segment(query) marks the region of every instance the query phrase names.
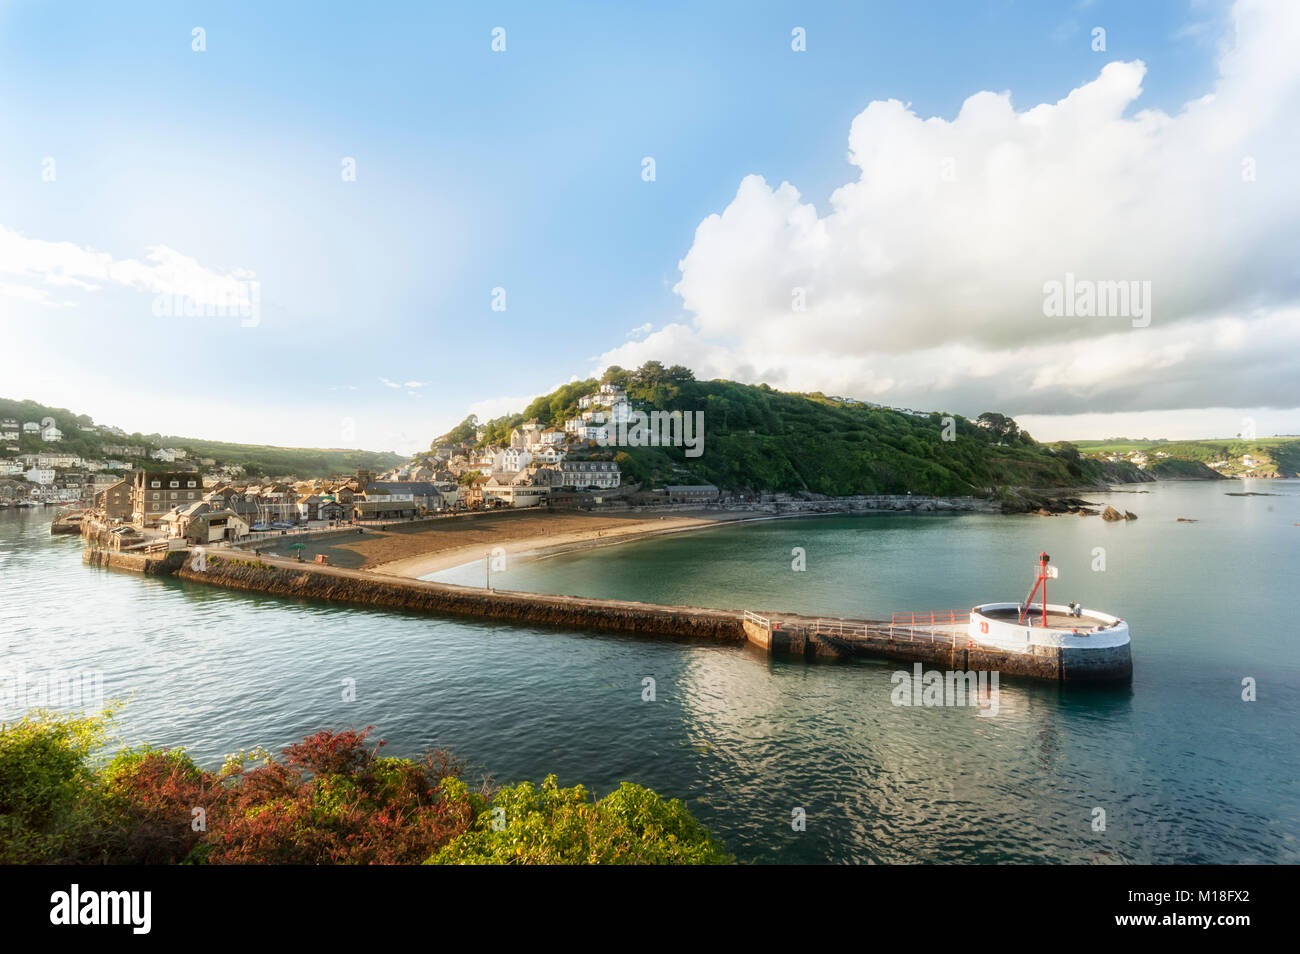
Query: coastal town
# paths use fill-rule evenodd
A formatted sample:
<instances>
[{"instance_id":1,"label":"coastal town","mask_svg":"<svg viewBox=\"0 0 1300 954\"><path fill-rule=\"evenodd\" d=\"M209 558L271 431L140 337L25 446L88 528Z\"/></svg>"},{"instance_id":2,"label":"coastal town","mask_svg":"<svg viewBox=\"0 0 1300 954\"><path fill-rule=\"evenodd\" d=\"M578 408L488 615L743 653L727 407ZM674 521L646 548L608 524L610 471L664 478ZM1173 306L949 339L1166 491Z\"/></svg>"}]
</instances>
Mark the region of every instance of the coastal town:
<instances>
[{"instance_id":1,"label":"coastal town","mask_svg":"<svg viewBox=\"0 0 1300 954\"><path fill-rule=\"evenodd\" d=\"M0 507L60 506L55 532L93 527L101 542L120 550L155 544L164 539L205 543L287 532L409 520L476 511L531 508L614 509L660 505L702 505L719 500L720 490L711 484L669 484L654 489L624 484L620 467L606 447L611 428L633 418L633 405L624 389L607 383L578 400L578 412L558 426L541 426L535 418L519 424L499 444L485 444L483 427L464 440L443 442L384 472L368 469L321 478L249 476L240 465L190 454L184 447L131 444L120 428L81 425L79 430L104 437L101 457L89 459L61 447L65 435L52 416L36 421L0 420L0 442L40 439L40 448L23 453L21 445L6 446L12 456L0 458Z\"/></svg>"},{"instance_id":2,"label":"coastal town","mask_svg":"<svg viewBox=\"0 0 1300 954\"><path fill-rule=\"evenodd\" d=\"M316 459L305 473L292 465L302 457L279 458L285 468L239 459L234 449L254 451L244 445L187 445L183 439L133 434L55 409L30 417L0 416L0 509L56 506L53 532L78 532L113 550L255 539L268 535L429 519L465 513L528 510L609 513L660 509L857 510L993 509L1016 513L1094 512L1073 498L1028 500L1021 491L937 493L897 480L893 489L817 491L803 479L821 458L796 449L790 463L798 486L774 487L754 465L774 458L730 445L732 479L723 488L705 479L690 453L660 460L655 471L637 464L623 443L630 424L669 415L649 397L663 381L694 382L689 370L650 364L633 373L611 367L601 379L579 382L539 399L533 411L481 423L471 416L410 459L387 453L343 469ZM1294 444L1275 438L1256 443L1101 442L1076 450L1069 444L1027 452L1074 468L1060 483L1088 483L1078 463L1082 449L1114 480L1283 476ZM937 439L941 422L928 413L833 396L790 397L800 413L851 414L891 427L904 422L926 442ZM971 432L997 450L1020 438L1002 415L984 414ZM923 459L946 447L901 437L885 447ZM770 391L726 391L726 383L713 382L703 401L729 397L767 401ZM855 420L823 416L808 433L845 428L844 440L857 433ZM717 399L724 418L752 413L745 406ZM731 432L750 445L767 438L733 427ZM792 429L778 420L770 425L777 434ZM10 402L4 410L42 407ZM232 449L218 457L215 446Z\"/></svg>"}]
</instances>

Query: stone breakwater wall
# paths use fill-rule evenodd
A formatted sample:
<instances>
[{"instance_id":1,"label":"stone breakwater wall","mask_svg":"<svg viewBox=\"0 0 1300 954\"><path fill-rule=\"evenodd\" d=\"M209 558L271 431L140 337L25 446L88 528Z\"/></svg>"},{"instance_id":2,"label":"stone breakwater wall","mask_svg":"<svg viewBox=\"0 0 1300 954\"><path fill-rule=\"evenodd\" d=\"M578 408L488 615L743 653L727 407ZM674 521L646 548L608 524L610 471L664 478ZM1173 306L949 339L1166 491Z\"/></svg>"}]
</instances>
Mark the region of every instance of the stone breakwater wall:
<instances>
[{"instance_id":1,"label":"stone breakwater wall","mask_svg":"<svg viewBox=\"0 0 1300 954\"><path fill-rule=\"evenodd\" d=\"M106 549L99 547L88 547L83 550L82 559L83 564L140 573L146 575L170 575L180 568L188 555L188 551L180 550L155 555Z\"/></svg>"},{"instance_id":2,"label":"stone breakwater wall","mask_svg":"<svg viewBox=\"0 0 1300 954\"><path fill-rule=\"evenodd\" d=\"M302 567L208 553L205 569L196 569L191 558L175 575L188 581L286 597L313 599L385 609L453 615L577 629L596 629L645 635L736 644L745 640L738 613L720 610L473 588L306 565Z\"/></svg>"},{"instance_id":3,"label":"stone breakwater wall","mask_svg":"<svg viewBox=\"0 0 1300 954\"><path fill-rule=\"evenodd\" d=\"M789 615L759 623L736 611L472 588L259 557L207 552L202 561L183 550L156 557L88 548L83 558L86 563L150 574L172 573L185 581L283 597L327 601L361 607L467 617L570 629L610 631L641 636L729 644L749 644L774 657L830 660L869 657L964 671L980 670L1055 682L1114 681L1131 675L1128 646L1082 653L1058 647L1035 646L1023 653L974 644L963 634L919 634L912 630L895 630L882 621L828 621ZM825 633L827 623L849 627L853 632Z\"/></svg>"},{"instance_id":4,"label":"stone breakwater wall","mask_svg":"<svg viewBox=\"0 0 1300 954\"><path fill-rule=\"evenodd\" d=\"M965 512L996 513L1001 511L1001 504L997 501L974 497L934 497L927 495L862 495L842 497L819 497L814 495L809 499L780 495L770 498L766 495L752 502L725 501L708 505L706 509L730 511L780 514L807 513L940 512ZM676 505L681 509L692 509L691 505Z\"/></svg>"}]
</instances>

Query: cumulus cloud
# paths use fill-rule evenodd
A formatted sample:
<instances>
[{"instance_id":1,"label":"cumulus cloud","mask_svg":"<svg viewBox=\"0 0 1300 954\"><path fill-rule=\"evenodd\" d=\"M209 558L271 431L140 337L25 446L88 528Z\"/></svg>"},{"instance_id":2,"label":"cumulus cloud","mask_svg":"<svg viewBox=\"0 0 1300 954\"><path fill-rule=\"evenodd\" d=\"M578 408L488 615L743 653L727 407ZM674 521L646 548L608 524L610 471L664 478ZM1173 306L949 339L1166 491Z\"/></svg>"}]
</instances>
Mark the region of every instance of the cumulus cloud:
<instances>
[{"instance_id":1,"label":"cumulus cloud","mask_svg":"<svg viewBox=\"0 0 1300 954\"><path fill-rule=\"evenodd\" d=\"M112 255L65 241L51 241L26 237L16 231L0 226L0 272L23 279L25 284L0 283L0 294L45 304L75 305L74 300L54 302L42 288L30 284L33 280L60 289L75 288L85 292L96 292L108 285L188 299L198 305L229 306L248 302L248 283L255 278L255 273L246 269L219 270L204 266L192 257L163 245L149 247L144 260L114 259Z\"/></svg>"},{"instance_id":2,"label":"cumulus cloud","mask_svg":"<svg viewBox=\"0 0 1300 954\"><path fill-rule=\"evenodd\" d=\"M1017 110L1010 93L978 92L968 98L954 118L923 118L897 100L871 102L851 123L847 153L859 176L835 191L822 213L791 184L747 175L727 208L699 223L675 289L690 317L606 352L598 363L634 366L649 358L690 365L700 373L969 413L994 406L1016 413L1064 413L1205 406L1211 388L1219 405L1300 406L1300 275L1294 261L1300 235L1300 95L1300 6L1286 0L1239 0L1212 91L1171 114L1141 107L1143 62L1110 62L1091 80L1055 102ZM1149 328L1121 318L1051 318L1044 315L1044 286L1069 274L1085 280L1151 282L1152 312Z\"/></svg>"}]
</instances>

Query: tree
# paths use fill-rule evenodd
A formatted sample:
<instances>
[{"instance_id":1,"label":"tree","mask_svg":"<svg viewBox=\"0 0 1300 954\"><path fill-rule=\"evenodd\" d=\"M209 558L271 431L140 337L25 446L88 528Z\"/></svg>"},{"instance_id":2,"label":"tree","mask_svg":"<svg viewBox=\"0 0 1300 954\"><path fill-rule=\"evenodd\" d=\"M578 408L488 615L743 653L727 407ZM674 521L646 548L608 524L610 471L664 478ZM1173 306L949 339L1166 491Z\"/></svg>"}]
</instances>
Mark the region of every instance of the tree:
<instances>
[{"instance_id":1,"label":"tree","mask_svg":"<svg viewBox=\"0 0 1300 954\"><path fill-rule=\"evenodd\" d=\"M609 384L626 390L632 383L633 374L617 365L612 365L606 369L601 378L601 384Z\"/></svg>"},{"instance_id":2,"label":"tree","mask_svg":"<svg viewBox=\"0 0 1300 954\"><path fill-rule=\"evenodd\" d=\"M997 441L1003 441L1013 439L1019 435L1019 427L1014 420L1000 413L994 412L982 412L976 420L977 425L991 433Z\"/></svg>"},{"instance_id":3,"label":"tree","mask_svg":"<svg viewBox=\"0 0 1300 954\"><path fill-rule=\"evenodd\" d=\"M430 446L431 451L442 444L457 444L473 440L476 434L478 426L477 415L471 414L447 433L435 439Z\"/></svg>"},{"instance_id":4,"label":"tree","mask_svg":"<svg viewBox=\"0 0 1300 954\"><path fill-rule=\"evenodd\" d=\"M634 378L635 384L640 387L649 388L665 381L666 370L660 361L646 361L635 373Z\"/></svg>"}]
</instances>

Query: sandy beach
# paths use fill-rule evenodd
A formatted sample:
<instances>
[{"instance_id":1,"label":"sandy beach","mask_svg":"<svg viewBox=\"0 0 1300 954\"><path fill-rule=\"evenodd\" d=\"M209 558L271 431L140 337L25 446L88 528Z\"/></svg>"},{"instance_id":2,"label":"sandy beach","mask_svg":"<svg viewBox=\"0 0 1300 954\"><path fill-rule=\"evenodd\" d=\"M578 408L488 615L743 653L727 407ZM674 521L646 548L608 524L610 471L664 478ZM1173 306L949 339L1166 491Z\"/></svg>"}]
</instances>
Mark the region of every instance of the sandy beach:
<instances>
[{"instance_id":1,"label":"sandy beach","mask_svg":"<svg viewBox=\"0 0 1300 954\"><path fill-rule=\"evenodd\" d=\"M464 515L383 530L366 529L356 536L346 535L304 541L303 559L310 561L323 553L334 566L416 578L483 558L490 551L500 546L508 556L541 556L573 549L611 545L654 535L681 532L727 523L774 519L776 515L747 512L704 511L607 515L529 510Z\"/></svg>"}]
</instances>

